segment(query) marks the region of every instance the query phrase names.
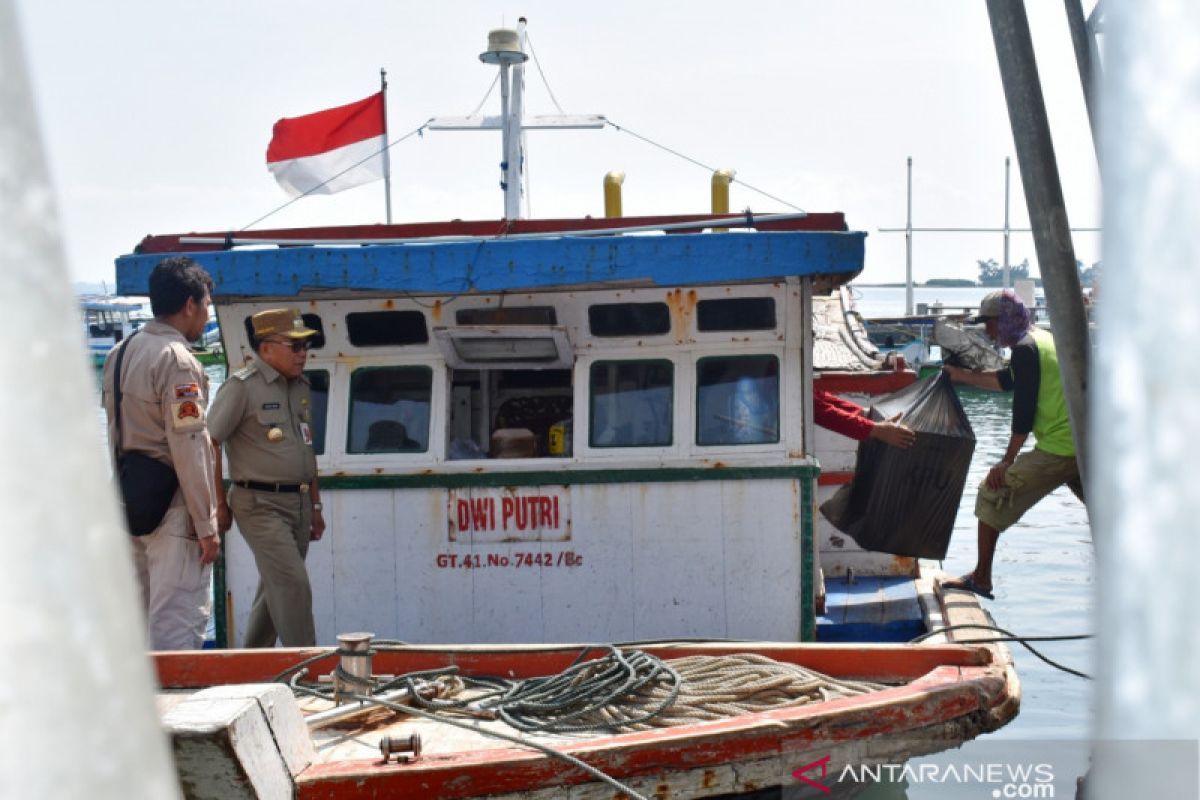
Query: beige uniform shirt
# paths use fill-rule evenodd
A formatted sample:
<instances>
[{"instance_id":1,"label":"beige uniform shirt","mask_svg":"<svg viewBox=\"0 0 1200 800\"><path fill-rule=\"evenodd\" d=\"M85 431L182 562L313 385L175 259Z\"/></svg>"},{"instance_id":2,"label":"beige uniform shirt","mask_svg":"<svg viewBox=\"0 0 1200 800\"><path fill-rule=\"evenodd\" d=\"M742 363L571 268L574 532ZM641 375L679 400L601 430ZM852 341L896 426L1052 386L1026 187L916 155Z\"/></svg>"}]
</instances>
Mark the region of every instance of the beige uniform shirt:
<instances>
[{"instance_id":1,"label":"beige uniform shirt","mask_svg":"<svg viewBox=\"0 0 1200 800\"><path fill-rule=\"evenodd\" d=\"M213 402L208 419L209 430L214 440L223 444L228 456L231 481L247 480L260 482L310 484L316 475L316 459L312 444L310 386L305 377L289 381L263 361L257 360L249 366L233 374L220 388ZM273 428L280 433L272 435Z\"/></svg>"},{"instance_id":2,"label":"beige uniform shirt","mask_svg":"<svg viewBox=\"0 0 1200 800\"><path fill-rule=\"evenodd\" d=\"M124 451L138 451L171 465L177 474L180 487L176 502L182 497L196 534L202 538L216 534L216 499L211 441L206 428L206 408L208 400L208 379L182 334L166 323L151 321L136 335L122 342L109 353L104 366L103 400L108 422L109 441L115 456L116 434L116 410L113 403L113 375L117 351L127 349L122 363L121 386L122 393L121 446Z\"/></svg>"}]
</instances>

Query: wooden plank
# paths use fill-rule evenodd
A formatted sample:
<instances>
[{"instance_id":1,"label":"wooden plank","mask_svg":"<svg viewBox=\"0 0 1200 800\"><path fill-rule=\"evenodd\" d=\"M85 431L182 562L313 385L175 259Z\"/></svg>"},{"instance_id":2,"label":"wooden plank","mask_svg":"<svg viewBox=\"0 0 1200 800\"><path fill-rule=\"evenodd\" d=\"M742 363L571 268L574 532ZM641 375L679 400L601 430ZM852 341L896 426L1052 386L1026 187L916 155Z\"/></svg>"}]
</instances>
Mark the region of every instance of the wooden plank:
<instances>
[{"instance_id":1,"label":"wooden plank","mask_svg":"<svg viewBox=\"0 0 1200 800\"><path fill-rule=\"evenodd\" d=\"M640 648L662 658L747 652L758 652L780 661L802 665L835 677L911 680L939 666L980 666L992 663L995 657L992 648L955 645L855 645L717 642L706 644L657 645ZM476 645L416 646L379 652L374 659L374 672L393 674L455 666L465 675L505 675L516 678L550 675L566 669L585 648L589 659L603 655L608 651L578 644L559 645L513 645L502 647ZM310 656L325 656L309 668L314 675L331 670L336 658L331 648L272 649L266 650L241 650L160 652L152 654L162 688L174 689L267 681Z\"/></svg>"}]
</instances>

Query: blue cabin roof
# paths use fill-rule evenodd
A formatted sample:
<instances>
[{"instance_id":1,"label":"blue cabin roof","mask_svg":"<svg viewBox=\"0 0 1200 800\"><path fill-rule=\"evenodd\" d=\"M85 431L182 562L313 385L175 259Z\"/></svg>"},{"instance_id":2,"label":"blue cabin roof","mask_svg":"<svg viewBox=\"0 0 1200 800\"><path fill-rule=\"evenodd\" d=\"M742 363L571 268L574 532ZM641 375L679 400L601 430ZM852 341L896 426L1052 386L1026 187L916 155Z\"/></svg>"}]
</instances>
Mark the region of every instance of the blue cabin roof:
<instances>
[{"instance_id":1,"label":"blue cabin roof","mask_svg":"<svg viewBox=\"0 0 1200 800\"><path fill-rule=\"evenodd\" d=\"M551 238L483 238L468 241L338 245L318 245L217 249L177 244L169 251L143 252L117 258L117 291L130 294L145 293L152 268L168 254L187 254L205 267L214 280L214 297L264 296L291 297L318 290L447 294L606 285L679 285L747 282L798 276L828 276L834 285L850 280L863 269L865 233L841 230L768 231L650 235L564 235Z\"/></svg>"}]
</instances>

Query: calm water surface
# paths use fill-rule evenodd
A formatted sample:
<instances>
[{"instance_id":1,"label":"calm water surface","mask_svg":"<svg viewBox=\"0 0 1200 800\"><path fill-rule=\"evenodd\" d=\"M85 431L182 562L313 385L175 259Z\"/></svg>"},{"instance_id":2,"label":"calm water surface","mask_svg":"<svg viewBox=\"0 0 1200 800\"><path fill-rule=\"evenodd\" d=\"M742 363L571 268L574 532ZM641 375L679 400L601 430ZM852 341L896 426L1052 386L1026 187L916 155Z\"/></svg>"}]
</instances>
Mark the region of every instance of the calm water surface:
<instances>
[{"instance_id":1,"label":"calm water surface","mask_svg":"<svg viewBox=\"0 0 1200 800\"><path fill-rule=\"evenodd\" d=\"M998 625L1019 635L1040 636L1088 633L1093 631L1093 556L1086 510L1065 487L1046 498L1000 538L994 571L996 600L984 603ZM1020 715L1003 729L964 746L960 753L963 759L992 757L989 740L1031 741L1053 739L1081 740L1088 736L1093 703L1091 683L1051 668L1016 643L1013 650L1023 695ZM976 548L975 489L988 470L1004 453L1010 428L1011 400L1006 394L960 389L960 397L975 432L977 443L947 558L943 563L928 562L955 575L973 568ZM869 287L856 290L859 308L868 317L903 313L904 288ZM1092 642L1035 643L1049 657L1085 672L1093 672ZM976 305L987 289L926 289L916 288L916 302L940 301L946 305ZM918 800L931 796L923 786L911 786L872 796ZM213 392L224 379L224 367L207 367ZM1080 762L1078 775L1086 768Z\"/></svg>"}]
</instances>

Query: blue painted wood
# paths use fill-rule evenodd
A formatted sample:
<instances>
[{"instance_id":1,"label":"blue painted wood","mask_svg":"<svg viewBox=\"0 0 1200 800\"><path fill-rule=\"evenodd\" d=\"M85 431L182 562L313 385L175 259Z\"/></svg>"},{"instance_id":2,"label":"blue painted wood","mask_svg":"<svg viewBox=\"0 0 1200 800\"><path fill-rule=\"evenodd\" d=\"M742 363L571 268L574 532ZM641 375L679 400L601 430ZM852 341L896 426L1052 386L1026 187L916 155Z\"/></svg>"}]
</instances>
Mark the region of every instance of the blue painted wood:
<instances>
[{"instance_id":1,"label":"blue painted wood","mask_svg":"<svg viewBox=\"0 0 1200 800\"><path fill-rule=\"evenodd\" d=\"M924 626L915 584L911 578L893 577L859 576L853 584L847 584L844 578L826 579L826 612L817 619L817 641L834 642L908 641L924 632Z\"/></svg>"},{"instance_id":2,"label":"blue painted wood","mask_svg":"<svg viewBox=\"0 0 1200 800\"><path fill-rule=\"evenodd\" d=\"M708 233L649 236L584 236L523 240L492 239L468 242L329 247L313 246L197 252L190 255L214 277L214 296L256 296L289 297L310 289L409 292L448 294L629 282L668 286L774 279L790 276L839 275L848 280L862 270L865 232L796 232ZM121 256L116 260L118 293L146 295L149 274L163 254Z\"/></svg>"}]
</instances>

